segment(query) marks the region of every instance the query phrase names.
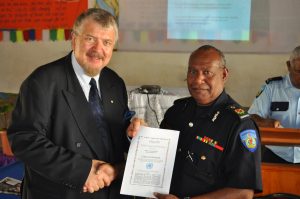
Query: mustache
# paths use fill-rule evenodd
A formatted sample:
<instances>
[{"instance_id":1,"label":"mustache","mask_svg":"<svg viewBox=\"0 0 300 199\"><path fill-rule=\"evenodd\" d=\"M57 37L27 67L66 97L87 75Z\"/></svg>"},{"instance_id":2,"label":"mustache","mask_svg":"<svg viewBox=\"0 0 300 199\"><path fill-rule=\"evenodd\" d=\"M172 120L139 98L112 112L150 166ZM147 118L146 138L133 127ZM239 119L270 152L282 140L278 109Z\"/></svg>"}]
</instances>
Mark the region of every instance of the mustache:
<instances>
[{"instance_id":1,"label":"mustache","mask_svg":"<svg viewBox=\"0 0 300 199\"><path fill-rule=\"evenodd\" d=\"M105 57L103 55L99 54L100 53L93 51L89 51L91 52L87 52L87 56L92 57L94 57L98 59L102 59Z\"/></svg>"},{"instance_id":2,"label":"mustache","mask_svg":"<svg viewBox=\"0 0 300 199\"><path fill-rule=\"evenodd\" d=\"M194 90L205 90L209 89L209 86L203 85L201 86L191 86L190 88Z\"/></svg>"}]
</instances>

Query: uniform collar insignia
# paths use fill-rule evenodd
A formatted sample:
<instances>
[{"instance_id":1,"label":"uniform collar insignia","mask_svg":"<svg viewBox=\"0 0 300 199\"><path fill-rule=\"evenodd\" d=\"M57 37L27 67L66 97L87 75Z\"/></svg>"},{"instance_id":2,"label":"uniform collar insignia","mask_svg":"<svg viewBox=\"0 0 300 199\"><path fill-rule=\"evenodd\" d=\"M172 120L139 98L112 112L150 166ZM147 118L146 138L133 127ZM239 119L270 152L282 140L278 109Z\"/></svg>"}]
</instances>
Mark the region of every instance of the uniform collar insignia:
<instances>
[{"instance_id":1,"label":"uniform collar insignia","mask_svg":"<svg viewBox=\"0 0 300 199\"><path fill-rule=\"evenodd\" d=\"M249 116L247 112L247 111L240 107L237 107L232 105L228 107L235 112L241 119L245 118Z\"/></svg>"},{"instance_id":2,"label":"uniform collar insignia","mask_svg":"<svg viewBox=\"0 0 300 199\"><path fill-rule=\"evenodd\" d=\"M214 122L217 118L220 113L220 111L217 111L214 115L212 119L212 122Z\"/></svg>"}]
</instances>

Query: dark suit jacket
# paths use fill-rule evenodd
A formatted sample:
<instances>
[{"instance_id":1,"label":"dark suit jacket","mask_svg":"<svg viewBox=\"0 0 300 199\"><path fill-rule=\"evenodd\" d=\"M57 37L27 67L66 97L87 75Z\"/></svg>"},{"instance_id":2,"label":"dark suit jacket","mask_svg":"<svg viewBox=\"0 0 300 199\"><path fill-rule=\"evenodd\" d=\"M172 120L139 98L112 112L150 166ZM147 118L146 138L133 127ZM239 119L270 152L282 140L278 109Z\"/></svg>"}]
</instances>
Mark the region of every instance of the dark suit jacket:
<instances>
[{"instance_id":1,"label":"dark suit jacket","mask_svg":"<svg viewBox=\"0 0 300 199\"><path fill-rule=\"evenodd\" d=\"M102 151L103 144L99 132L97 132L95 123L88 103L71 64L71 53L69 55L58 60L40 67L35 70L22 84L17 102L12 118L12 123L8 130L8 134L12 145L12 149L16 157L23 161L25 165L24 190L23 197L27 199L52 199L56 198L65 199L90 198L101 198L101 191L93 194L85 193L81 193L82 188L90 171L91 165L91 159L99 159L102 155ZM108 123L113 146L111 158L113 164L124 162L124 154L127 150L129 145L125 131L129 123L124 117L128 110L126 89L123 80L112 70L105 67L102 71L99 79L101 88L101 94L103 101L105 119ZM121 179L114 182L109 188L110 198L114 199L119 198L120 184Z\"/></svg>"}]
</instances>

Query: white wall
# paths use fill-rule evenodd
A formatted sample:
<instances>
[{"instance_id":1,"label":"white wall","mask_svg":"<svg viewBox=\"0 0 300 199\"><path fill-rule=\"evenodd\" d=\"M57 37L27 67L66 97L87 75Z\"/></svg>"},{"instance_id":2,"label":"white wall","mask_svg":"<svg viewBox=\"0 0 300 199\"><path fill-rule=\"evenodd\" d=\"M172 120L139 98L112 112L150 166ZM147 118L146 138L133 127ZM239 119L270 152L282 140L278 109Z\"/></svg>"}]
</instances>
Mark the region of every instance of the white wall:
<instances>
[{"instance_id":1,"label":"white wall","mask_svg":"<svg viewBox=\"0 0 300 199\"><path fill-rule=\"evenodd\" d=\"M185 79L186 75L187 64L189 53L172 53L150 52L126 52L116 51L113 56L110 65L125 81L128 86L133 86L147 84L158 84L163 87L186 87ZM20 43L0 42L0 91L5 92L18 92L21 82L38 66L59 58L67 54L70 50L70 41L61 41L59 42L27 42ZM225 54L230 74L226 87L227 92L240 103L245 106L249 106L264 81L269 77L281 75L287 73L285 62L289 56L288 54Z\"/></svg>"}]
</instances>

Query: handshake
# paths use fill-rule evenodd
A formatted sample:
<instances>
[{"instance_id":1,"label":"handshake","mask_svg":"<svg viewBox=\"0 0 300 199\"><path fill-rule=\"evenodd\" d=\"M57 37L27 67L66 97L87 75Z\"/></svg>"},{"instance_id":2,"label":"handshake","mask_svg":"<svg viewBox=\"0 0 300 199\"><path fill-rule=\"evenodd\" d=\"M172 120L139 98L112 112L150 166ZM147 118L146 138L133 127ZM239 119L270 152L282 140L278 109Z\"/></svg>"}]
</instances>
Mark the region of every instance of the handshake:
<instances>
[{"instance_id":1,"label":"handshake","mask_svg":"<svg viewBox=\"0 0 300 199\"><path fill-rule=\"evenodd\" d=\"M96 160L92 160L92 166L89 174L85 183L83 187L83 192L87 192L92 193L110 185L115 178L116 180L116 178L122 169L123 169L124 165L114 165L114 166L108 163L102 161Z\"/></svg>"},{"instance_id":2,"label":"handshake","mask_svg":"<svg viewBox=\"0 0 300 199\"><path fill-rule=\"evenodd\" d=\"M110 185L114 179L124 171L125 164L117 165L113 165L103 161L97 160L92 160L92 166L89 174L85 183L83 187L83 192L87 192L92 193ZM132 138L132 137L136 136L137 133L141 125L147 126L147 125L144 120L137 118L133 118L128 128L127 129L127 136Z\"/></svg>"}]
</instances>

